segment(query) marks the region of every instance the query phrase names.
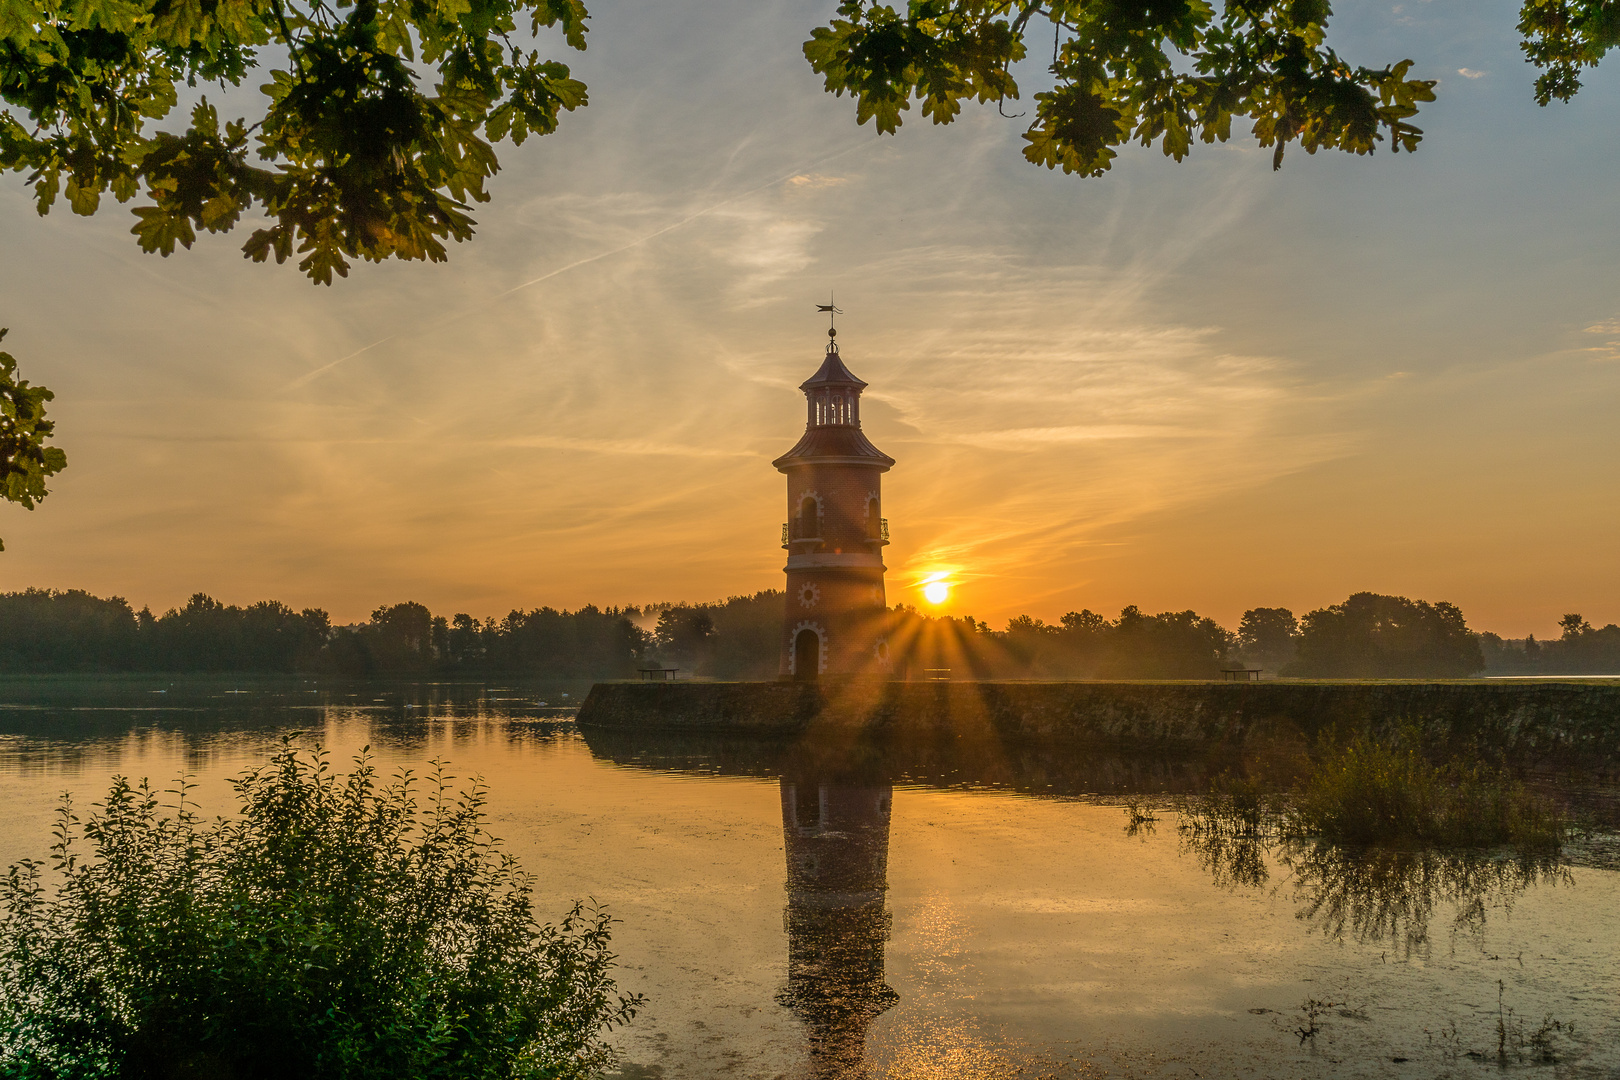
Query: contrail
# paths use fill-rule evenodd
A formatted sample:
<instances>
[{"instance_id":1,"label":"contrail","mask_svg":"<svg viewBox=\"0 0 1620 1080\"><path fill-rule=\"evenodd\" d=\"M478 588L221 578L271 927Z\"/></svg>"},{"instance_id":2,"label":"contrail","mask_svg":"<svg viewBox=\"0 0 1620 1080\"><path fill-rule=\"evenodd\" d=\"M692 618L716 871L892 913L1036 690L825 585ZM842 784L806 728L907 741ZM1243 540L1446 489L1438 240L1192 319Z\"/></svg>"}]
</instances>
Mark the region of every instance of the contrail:
<instances>
[{"instance_id":1,"label":"contrail","mask_svg":"<svg viewBox=\"0 0 1620 1080\"><path fill-rule=\"evenodd\" d=\"M624 252L684 226L729 204L786 182L796 176L873 143L863 141L817 159L752 188L717 201L679 220L655 230L618 247L575 261L518 284L498 294L487 303L443 318L427 326L423 332L430 332L488 307L524 289L581 267ZM386 336L353 352L306 373L285 386L283 392L299 389L340 365L401 336L402 331Z\"/></svg>"}]
</instances>

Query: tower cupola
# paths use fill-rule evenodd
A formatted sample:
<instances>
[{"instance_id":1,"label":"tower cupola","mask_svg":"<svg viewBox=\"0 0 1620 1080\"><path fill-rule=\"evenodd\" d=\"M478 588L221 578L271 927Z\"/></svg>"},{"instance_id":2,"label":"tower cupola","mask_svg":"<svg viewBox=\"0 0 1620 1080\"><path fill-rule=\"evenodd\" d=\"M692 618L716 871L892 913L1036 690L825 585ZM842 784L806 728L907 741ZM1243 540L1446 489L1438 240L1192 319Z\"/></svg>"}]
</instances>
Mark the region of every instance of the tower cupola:
<instances>
[{"instance_id":1,"label":"tower cupola","mask_svg":"<svg viewBox=\"0 0 1620 1080\"><path fill-rule=\"evenodd\" d=\"M852 374L843 362L834 336L829 342L823 364L813 376L800 385L808 400L808 426L847 426L860 427L860 396L867 384Z\"/></svg>"},{"instance_id":2,"label":"tower cupola","mask_svg":"<svg viewBox=\"0 0 1620 1080\"><path fill-rule=\"evenodd\" d=\"M854 375L844 363L835 337L829 341L821 367L799 387L807 399L807 429L797 444L772 465L785 473L789 464L810 462L881 465L884 470L894 465L894 460L876 448L861 431L860 407L862 391L869 385Z\"/></svg>"}]
</instances>

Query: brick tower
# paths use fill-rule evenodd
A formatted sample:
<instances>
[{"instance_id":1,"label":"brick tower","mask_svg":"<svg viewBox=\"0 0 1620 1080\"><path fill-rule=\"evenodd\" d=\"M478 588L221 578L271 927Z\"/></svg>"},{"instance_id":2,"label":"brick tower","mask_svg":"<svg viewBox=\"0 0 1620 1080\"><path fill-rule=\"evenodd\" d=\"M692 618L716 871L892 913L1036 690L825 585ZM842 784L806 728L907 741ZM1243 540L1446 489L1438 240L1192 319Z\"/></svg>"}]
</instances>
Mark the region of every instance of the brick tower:
<instances>
[{"instance_id":1,"label":"brick tower","mask_svg":"<svg viewBox=\"0 0 1620 1080\"><path fill-rule=\"evenodd\" d=\"M809 682L828 675L883 674L890 670L882 548L888 544L887 523L881 516L880 478L895 462L867 440L860 427L860 396L866 384L850 372L839 355L835 329L830 329L826 354L820 369L800 387L808 399L808 425L798 444L771 464L787 477L789 521L783 526L783 546L787 551L787 592L780 671L783 677Z\"/></svg>"}]
</instances>

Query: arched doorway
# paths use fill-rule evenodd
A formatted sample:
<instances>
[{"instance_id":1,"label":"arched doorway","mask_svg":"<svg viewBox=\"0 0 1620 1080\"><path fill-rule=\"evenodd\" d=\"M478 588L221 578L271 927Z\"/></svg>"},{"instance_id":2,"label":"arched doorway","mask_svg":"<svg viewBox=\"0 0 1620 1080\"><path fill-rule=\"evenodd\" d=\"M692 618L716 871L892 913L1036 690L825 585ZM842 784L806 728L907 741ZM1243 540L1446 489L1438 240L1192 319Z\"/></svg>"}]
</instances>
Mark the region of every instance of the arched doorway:
<instances>
[{"instance_id":1,"label":"arched doorway","mask_svg":"<svg viewBox=\"0 0 1620 1080\"><path fill-rule=\"evenodd\" d=\"M819 678L821 643L820 636L813 629L804 629L799 631L794 640L794 681L815 681Z\"/></svg>"}]
</instances>

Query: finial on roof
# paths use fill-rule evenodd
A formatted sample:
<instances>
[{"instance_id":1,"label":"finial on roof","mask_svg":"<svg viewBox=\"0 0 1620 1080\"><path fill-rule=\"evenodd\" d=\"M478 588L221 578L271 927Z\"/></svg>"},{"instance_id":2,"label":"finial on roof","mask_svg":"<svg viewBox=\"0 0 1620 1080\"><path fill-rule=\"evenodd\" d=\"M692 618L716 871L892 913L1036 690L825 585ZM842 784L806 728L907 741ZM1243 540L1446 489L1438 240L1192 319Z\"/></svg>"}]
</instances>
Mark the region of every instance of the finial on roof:
<instances>
[{"instance_id":1,"label":"finial on roof","mask_svg":"<svg viewBox=\"0 0 1620 1080\"><path fill-rule=\"evenodd\" d=\"M842 310L836 306L833 293L829 292L829 301L828 305L817 305L818 312L825 312L829 314L829 329L828 333L829 339L828 352L837 352L835 319L837 314L843 314Z\"/></svg>"}]
</instances>

